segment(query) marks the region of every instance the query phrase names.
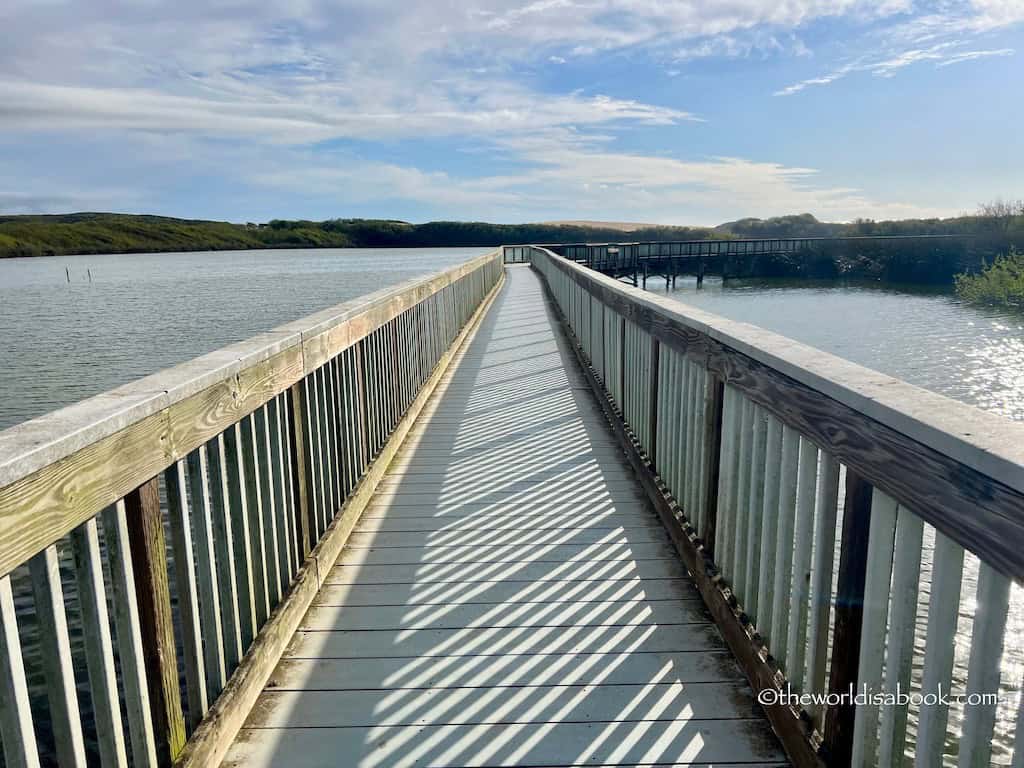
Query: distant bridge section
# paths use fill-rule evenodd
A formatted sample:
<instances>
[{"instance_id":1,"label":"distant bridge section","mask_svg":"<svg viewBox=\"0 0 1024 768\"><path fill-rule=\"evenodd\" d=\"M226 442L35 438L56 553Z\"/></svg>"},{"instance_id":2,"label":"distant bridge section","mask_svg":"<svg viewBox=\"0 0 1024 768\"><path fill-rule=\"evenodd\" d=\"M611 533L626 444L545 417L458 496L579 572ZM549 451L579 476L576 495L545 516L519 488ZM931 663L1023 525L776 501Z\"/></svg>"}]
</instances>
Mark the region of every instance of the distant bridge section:
<instances>
[{"instance_id":1,"label":"distant bridge section","mask_svg":"<svg viewBox=\"0 0 1024 768\"><path fill-rule=\"evenodd\" d=\"M626 279L634 285L646 284L648 277L658 276L664 278L667 286L674 285L678 274L696 274L699 287L707 271L715 271L727 278L739 265L740 261L757 257L793 254L810 251L817 248L857 242L883 242L963 239L964 235L894 235L886 236L758 238L738 239L716 239L652 242L614 243L577 243L540 246L601 273L620 279ZM505 248L514 257L517 251L525 256L529 248Z\"/></svg>"}]
</instances>

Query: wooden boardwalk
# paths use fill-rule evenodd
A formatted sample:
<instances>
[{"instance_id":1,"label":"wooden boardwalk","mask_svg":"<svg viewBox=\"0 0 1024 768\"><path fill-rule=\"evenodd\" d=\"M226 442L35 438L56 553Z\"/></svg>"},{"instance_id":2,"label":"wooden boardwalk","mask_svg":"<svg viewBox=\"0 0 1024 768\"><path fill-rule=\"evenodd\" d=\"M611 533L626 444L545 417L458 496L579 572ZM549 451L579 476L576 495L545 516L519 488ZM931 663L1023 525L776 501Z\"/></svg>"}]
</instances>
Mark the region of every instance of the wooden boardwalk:
<instances>
[{"instance_id":1,"label":"wooden boardwalk","mask_svg":"<svg viewBox=\"0 0 1024 768\"><path fill-rule=\"evenodd\" d=\"M616 444L546 301L540 281L527 267L511 267L505 288L423 412L226 758L226 766L372 766L785 765L784 754Z\"/></svg>"}]
</instances>

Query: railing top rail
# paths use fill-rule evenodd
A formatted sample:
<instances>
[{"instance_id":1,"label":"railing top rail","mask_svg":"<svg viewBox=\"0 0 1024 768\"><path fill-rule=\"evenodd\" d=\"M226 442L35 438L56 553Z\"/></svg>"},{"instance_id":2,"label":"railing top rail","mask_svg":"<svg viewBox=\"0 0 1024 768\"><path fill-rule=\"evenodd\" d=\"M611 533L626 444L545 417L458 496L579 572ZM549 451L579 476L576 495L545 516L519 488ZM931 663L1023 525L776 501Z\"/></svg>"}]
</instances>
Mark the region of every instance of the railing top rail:
<instances>
[{"instance_id":1,"label":"railing top rail","mask_svg":"<svg viewBox=\"0 0 1024 768\"><path fill-rule=\"evenodd\" d=\"M1024 535L1024 424L981 410L752 325L728 319L625 284L542 248L555 264L617 311L644 326L661 341L707 356L707 365L729 382L737 384L780 416L863 473L874 483L977 554L986 554L994 566L1019 580L1024 579L1024 554L1013 549ZM799 385L795 389L779 378L766 384L773 373Z\"/></svg>"},{"instance_id":2,"label":"railing top rail","mask_svg":"<svg viewBox=\"0 0 1024 768\"><path fill-rule=\"evenodd\" d=\"M108 499L114 487L132 489L284 390L309 372L402 312L502 254L497 249L453 267L374 292L312 314L0 432L0 539L6 541L11 529L20 529L24 516L43 501L41 494L48 494L48 504L80 503L84 490L73 475L79 458L98 472L103 462L118 457L131 465L107 470L112 475L120 470L126 477L102 479L106 491L96 498ZM11 569L10 557L0 557L0 576ZM39 485L29 493L25 485Z\"/></svg>"}]
</instances>

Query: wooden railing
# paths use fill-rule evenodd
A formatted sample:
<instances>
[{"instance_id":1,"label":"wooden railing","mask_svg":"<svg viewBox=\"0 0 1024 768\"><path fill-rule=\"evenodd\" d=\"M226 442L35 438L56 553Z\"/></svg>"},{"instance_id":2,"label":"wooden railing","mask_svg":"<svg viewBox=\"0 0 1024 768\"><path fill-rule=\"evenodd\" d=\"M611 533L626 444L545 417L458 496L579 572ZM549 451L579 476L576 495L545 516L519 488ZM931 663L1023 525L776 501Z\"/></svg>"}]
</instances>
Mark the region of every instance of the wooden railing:
<instances>
[{"instance_id":1,"label":"wooden railing","mask_svg":"<svg viewBox=\"0 0 1024 768\"><path fill-rule=\"evenodd\" d=\"M216 765L276 663L394 451L437 380L457 343L492 296L503 274L501 253L497 251L428 278L414 280L334 308L0 433L0 739L7 768L53 763L66 766ZM29 658L39 675L34 686L25 673Z\"/></svg>"},{"instance_id":2,"label":"wooden railing","mask_svg":"<svg viewBox=\"0 0 1024 768\"><path fill-rule=\"evenodd\" d=\"M528 263L530 254L532 250L532 246L502 246L503 263Z\"/></svg>"},{"instance_id":3,"label":"wooden railing","mask_svg":"<svg viewBox=\"0 0 1024 768\"><path fill-rule=\"evenodd\" d=\"M792 253L817 246L850 243L870 243L875 242L898 243L931 241L971 240L971 235L923 235L889 235L744 238L722 238L695 240L609 243L583 243L555 244L543 246L555 253L597 269L601 263L634 263L640 261L673 258L690 258L694 259L729 256L747 256ZM609 249L613 249L615 258L610 258Z\"/></svg>"},{"instance_id":4,"label":"wooden railing","mask_svg":"<svg viewBox=\"0 0 1024 768\"><path fill-rule=\"evenodd\" d=\"M624 285L540 247L530 260L544 278L562 314L588 376L729 645L758 692L791 758L797 765L892 766L911 758L917 766L989 766L995 741L1003 763L1017 731L1013 766L1024 764L1020 635L1006 630L1011 583L1024 579L1024 425L958 403L746 324L733 322ZM957 707L957 723L946 706L853 705L849 690L892 693L905 692L1003 695L1003 729L993 738L997 702ZM954 646L965 650L964 676L954 675Z\"/></svg>"}]
</instances>

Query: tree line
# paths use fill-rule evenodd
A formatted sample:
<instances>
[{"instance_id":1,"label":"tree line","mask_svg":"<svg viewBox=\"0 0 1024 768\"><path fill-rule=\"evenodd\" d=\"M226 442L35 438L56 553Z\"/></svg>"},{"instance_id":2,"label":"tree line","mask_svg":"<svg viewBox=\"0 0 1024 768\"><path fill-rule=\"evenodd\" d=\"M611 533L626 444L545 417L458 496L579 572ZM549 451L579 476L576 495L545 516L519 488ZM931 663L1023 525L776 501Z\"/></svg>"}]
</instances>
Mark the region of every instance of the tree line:
<instances>
[{"instance_id":1,"label":"tree line","mask_svg":"<svg viewBox=\"0 0 1024 768\"><path fill-rule=\"evenodd\" d=\"M861 219L848 223L821 222L810 213L764 219L747 218L711 227L663 226L643 227L626 232L619 228L576 224L503 224L444 221L413 224L404 221L340 218L321 221L275 219L265 223L237 223L178 219L158 216L94 213L55 215L0 216L0 257L275 248L370 247L486 247L500 244L663 241L704 239L938 234L970 236L946 241L903 243L868 242L825 245L797 259L773 258L756 263L756 274L827 277L844 276L948 283L956 273L976 271L1012 246L1024 247L1024 201L997 201L980 206L976 212L952 218L879 221Z\"/></svg>"}]
</instances>

